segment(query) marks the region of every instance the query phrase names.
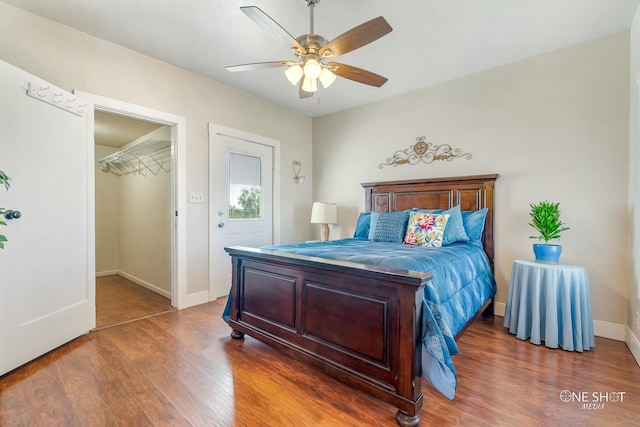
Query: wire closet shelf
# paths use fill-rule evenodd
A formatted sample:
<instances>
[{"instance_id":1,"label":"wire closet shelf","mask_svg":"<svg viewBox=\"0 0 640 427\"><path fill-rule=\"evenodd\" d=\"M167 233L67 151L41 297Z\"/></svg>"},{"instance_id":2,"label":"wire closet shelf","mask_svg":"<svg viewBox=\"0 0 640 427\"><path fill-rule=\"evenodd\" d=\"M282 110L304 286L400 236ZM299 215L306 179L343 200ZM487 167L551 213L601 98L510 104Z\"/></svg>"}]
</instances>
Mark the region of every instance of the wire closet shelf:
<instances>
[{"instance_id":1,"label":"wire closet shelf","mask_svg":"<svg viewBox=\"0 0 640 427\"><path fill-rule=\"evenodd\" d=\"M145 176L149 173L156 175L161 171L169 173L171 170L171 140L161 140L150 138L134 145L113 153L99 160L96 164L100 170L119 176L134 174Z\"/></svg>"}]
</instances>

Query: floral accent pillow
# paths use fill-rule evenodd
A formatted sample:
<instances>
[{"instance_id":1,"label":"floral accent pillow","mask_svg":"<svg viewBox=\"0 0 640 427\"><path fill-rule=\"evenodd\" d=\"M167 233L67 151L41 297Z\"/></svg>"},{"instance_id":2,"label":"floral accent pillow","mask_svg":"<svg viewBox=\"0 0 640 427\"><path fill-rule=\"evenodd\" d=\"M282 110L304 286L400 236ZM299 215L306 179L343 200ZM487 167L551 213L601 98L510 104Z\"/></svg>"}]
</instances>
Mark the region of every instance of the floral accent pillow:
<instances>
[{"instance_id":1,"label":"floral accent pillow","mask_svg":"<svg viewBox=\"0 0 640 427\"><path fill-rule=\"evenodd\" d=\"M447 222L449 218L449 214L438 214L422 212L414 212L410 216L403 244L415 245L429 247L441 247Z\"/></svg>"}]
</instances>

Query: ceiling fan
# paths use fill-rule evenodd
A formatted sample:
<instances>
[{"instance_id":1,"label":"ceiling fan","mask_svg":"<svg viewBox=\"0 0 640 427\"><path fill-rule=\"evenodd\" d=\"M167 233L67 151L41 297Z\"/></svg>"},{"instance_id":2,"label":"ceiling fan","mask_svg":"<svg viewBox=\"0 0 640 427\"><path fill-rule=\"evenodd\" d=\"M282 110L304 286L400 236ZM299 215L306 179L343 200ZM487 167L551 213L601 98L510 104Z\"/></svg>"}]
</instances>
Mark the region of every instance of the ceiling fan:
<instances>
[{"instance_id":1,"label":"ceiling fan","mask_svg":"<svg viewBox=\"0 0 640 427\"><path fill-rule=\"evenodd\" d=\"M299 85L299 98L311 98L318 88L318 79L325 89L334 82L337 76L368 85L380 87L389 79L366 70L337 62L327 62L336 57L347 53L373 42L392 31L391 25L381 16L357 26L328 42L325 38L314 33L314 8L321 0L305 0L310 10L310 33L295 38L276 22L259 8L255 6L248 6L240 8L249 18L273 35L283 39L290 44L297 59L244 64L224 67L230 71L235 72L280 67L287 67L285 74L288 80L294 85Z\"/></svg>"}]
</instances>

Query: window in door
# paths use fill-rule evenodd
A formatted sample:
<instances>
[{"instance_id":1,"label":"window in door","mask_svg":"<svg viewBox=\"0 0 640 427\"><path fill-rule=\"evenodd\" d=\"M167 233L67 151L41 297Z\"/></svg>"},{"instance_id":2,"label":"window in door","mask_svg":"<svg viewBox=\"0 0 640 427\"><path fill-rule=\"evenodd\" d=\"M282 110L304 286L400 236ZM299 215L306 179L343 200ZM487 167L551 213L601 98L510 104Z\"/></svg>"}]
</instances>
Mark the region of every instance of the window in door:
<instances>
[{"instance_id":1,"label":"window in door","mask_svg":"<svg viewBox=\"0 0 640 427\"><path fill-rule=\"evenodd\" d=\"M262 158L257 156L240 153L229 152L229 220L262 219Z\"/></svg>"}]
</instances>

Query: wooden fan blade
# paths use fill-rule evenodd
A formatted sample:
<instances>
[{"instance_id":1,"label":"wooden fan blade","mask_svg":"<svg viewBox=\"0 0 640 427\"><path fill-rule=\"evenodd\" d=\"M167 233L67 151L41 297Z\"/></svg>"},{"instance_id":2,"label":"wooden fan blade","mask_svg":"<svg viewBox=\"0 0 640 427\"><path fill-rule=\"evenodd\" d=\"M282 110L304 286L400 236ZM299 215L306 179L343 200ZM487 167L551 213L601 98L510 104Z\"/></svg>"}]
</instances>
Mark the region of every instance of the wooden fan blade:
<instances>
[{"instance_id":1,"label":"wooden fan blade","mask_svg":"<svg viewBox=\"0 0 640 427\"><path fill-rule=\"evenodd\" d=\"M228 71L235 72L256 70L260 69L264 69L291 66L297 63L294 61L287 61L277 61L254 63L244 64L229 66L225 67Z\"/></svg>"},{"instance_id":2,"label":"wooden fan blade","mask_svg":"<svg viewBox=\"0 0 640 427\"><path fill-rule=\"evenodd\" d=\"M380 87L386 83L388 79L384 77L363 69L344 64L333 62L327 64L333 72L338 76L361 83L373 86Z\"/></svg>"},{"instance_id":3,"label":"wooden fan blade","mask_svg":"<svg viewBox=\"0 0 640 427\"><path fill-rule=\"evenodd\" d=\"M269 33L278 38L283 39L299 52L298 54L302 55L306 53L304 48L296 39L274 20L259 8L255 6L246 6L244 7L240 7L241 11L256 23L269 32Z\"/></svg>"},{"instance_id":4,"label":"wooden fan blade","mask_svg":"<svg viewBox=\"0 0 640 427\"><path fill-rule=\"evenodd\" d=\"M304 78L300 80L299 87L299 98L303 99L312 97L313 95L313 93L312 92L308 92L302 89L303 82Z\"/></svg>"},{"instance_id":5,"label":"wooden fan blade","mask_svg":"<svg viewBox=\"0 0 640 427\"><path fill-rule=\"evenodd\" d=\"M332 40L319 50L319 55L324 58L330 58L339 56L359 48L376 40L392 31L392 28L384 18L380 16L353 28Z\"/></svg>"}]
</instances>

